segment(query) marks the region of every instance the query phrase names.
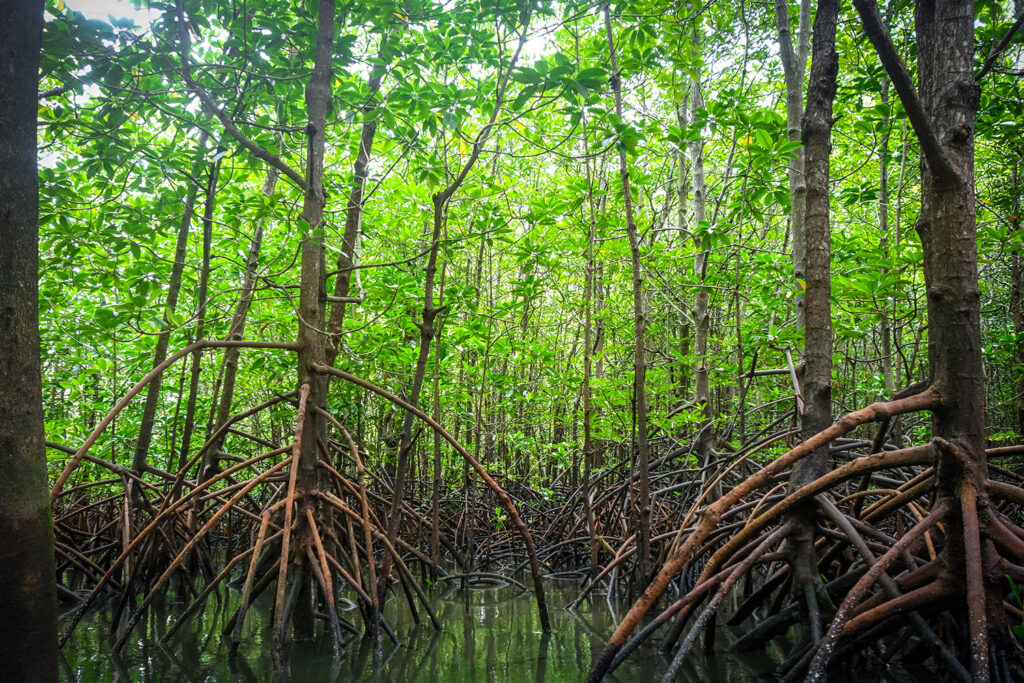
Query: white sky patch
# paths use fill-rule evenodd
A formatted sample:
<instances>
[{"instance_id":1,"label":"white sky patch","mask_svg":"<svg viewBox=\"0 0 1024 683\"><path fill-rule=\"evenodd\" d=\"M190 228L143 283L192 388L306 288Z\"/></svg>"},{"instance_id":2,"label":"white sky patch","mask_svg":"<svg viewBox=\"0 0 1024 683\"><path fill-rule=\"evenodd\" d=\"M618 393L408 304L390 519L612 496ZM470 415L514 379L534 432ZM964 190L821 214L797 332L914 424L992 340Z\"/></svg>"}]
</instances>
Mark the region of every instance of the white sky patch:
<instances>
[{"instance_id":1,"label":"white sky patch","mask_svg":"<svg viewBox=\"0 0 1024 683\"><path fill-rule=\"evenodd\" d=\"M147 7L138 7L132 2L124 0L66 0L67 7L74 11L82 13L88 19L96 19L108 22L110 17L117 19L131 18L139 28L147 29L155 18L157 13Z\"/></svg>"}]
</instances>

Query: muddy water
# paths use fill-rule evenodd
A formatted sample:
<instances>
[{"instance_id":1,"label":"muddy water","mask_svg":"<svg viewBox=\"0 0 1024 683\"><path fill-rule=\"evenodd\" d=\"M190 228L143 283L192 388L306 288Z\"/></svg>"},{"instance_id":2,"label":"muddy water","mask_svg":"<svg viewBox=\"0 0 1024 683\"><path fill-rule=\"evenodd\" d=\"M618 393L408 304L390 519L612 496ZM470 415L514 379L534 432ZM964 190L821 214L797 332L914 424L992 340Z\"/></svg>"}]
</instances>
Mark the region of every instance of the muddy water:
<instances>
[{"instance_id":1,"label":"muddy water","mask_svg":"<svg viewBox=\"0 0 1024 683\"><path fill-rule=\"evenodd\" d=\"M245 625L248 636L235 657L231 658L220 634L238 602L238 594L230 591L218 601L211 598L205 608L169 639L161 639L187 603L167 601L151 610L144 636L141 624L119 657L110 656L110 612L102 609L85 618L63 650L63 679L69 681L271 681L320 682L365 680L395 682L546 682L581 681L628 604L600 594L573 613L560 608L579 593L574 581L550 580L546 585L551 613L552 634L542 634L532 594L513 586L482 585L461 591L449 583L432 587L427 593L444 631L436 631L422 613L424 624L416 625L403 594L390 596L384 614L402 645L396 647L385 637L382 651L376 654L357 636L350 635L341 660L333 658L328 641L287 645L276 667L270 644L270 605L265 596L255 604ZM730 652L702 653L697 647L679 680L694 681L752 681L771 664L763 655L745 660ZM636 651L608 681L658 681L670 662L652 647ZM342 600L349 611L342 614L359 627L358 611ZM723 647L730 638L721 633L716 645Z\"/></svg>"}]
</instances>

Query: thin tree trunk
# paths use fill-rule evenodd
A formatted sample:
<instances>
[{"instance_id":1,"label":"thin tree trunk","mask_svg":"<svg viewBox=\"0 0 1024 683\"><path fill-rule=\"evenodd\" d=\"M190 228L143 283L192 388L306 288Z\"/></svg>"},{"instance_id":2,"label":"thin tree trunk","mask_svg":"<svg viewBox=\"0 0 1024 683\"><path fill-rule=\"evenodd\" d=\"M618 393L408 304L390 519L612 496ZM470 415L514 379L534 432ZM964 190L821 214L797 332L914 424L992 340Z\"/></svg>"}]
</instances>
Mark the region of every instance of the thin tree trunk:
<instances>
[{"instance_id":1,"label":"thin tree trunk","mask_svg":"<svg viewBox=\"0 0 1024 683\"><path fill-rule=\"evenodd\" d=\"M219 160L210 167L206 195L203 219L203 228L202 259L200 269L199 286L197 296L197 319L195 331L195 341L204 339L207 307L208 286L209 280L213 220L220 165ZM203 349L198 349L193 353L188 397L186 405L178 467L182 467L188 459L192 435L195 429L195 416L202 362ZM141 495L141 486L138 490Z\"/></svg>"},{"instance_id":2,"label":"thin tree trunk","mask_svg":"<svg viewBox=\"0 0 1024 683\"><path fill-rule=\"evenodd\" d=\"M255 292L258 279L259 256L261 248L266 218L262 216L257 222L247 256L239 300L227 336L228 340L243 340L247 317ZM217 433L219 429L231 416L231 408L235 386L240 348L229 348L225 350L222 362L222 386L217 405L216 418L209 433ZM214 473L217 457L222 447L223 436L208 448L201 476L203 481ZM262 193L269 200L273 195L280 172L275 168L269 166Z\"/></svg>"},{"instance_id":3,"label":"thin tree trunk","mask_svg":"<svg viewBox=\"0 0 1024 683\"><path fill-rule=\"evenodd\" d=\"M434 304L434 281L441 235L447 220L448 204L477 162L505 104L505 94L515 65L526 41L530 9L521 15L522 33L496 93L493 109L487 123L476 136L471 153L457 175L451 183L432 197L432 227L430 248L425 269L424 302L421 320L418 324L420 335L419 351L408 401L413 407L418 406L431 346L435 332L434 322L441 309ZM403 421L393 493L393 499L388 521L388 540L395 544L402 517L402 503L408 466L408 453L412 444L412 427L415 417L412 413L407 411ZM386 587L392 558L385 553L379 578L381 596Z\"/></svg>"},{"instance_id":4,"label":"thin tree trunk","mask_svg":"<svg viewBox=\"0 0 1024 683\"><path fill-rule=\"evenodd\" d=\"M301 389L308 387L308 400L299 404L306 412L298 416L297 438L301 440L301 447L295 455L300 460L294 477L296 498L300 513L316 504L320 458L319 445L327 442L327 422L321 411L326 411L327 376L314 370L317 365L325 365L329 343L325 328L326 287L323 218L326 196L323 184L326 116L331 97L332 69L331 63L335 30L335 0L319 0L317 7L317 27L313 71L306 88L307 140L305 186L303 208L298 221L301 238L301 258L297 340L298 346L297 386ZM298 609L292 618L297 639L309 639L313 637L314 618L307 580L300 589L303 593L296 602ZM288 567L293 561L284 547L281 551L276 605L283 604ZM283 627L273 633L275 649L279 649L284 636ZM296 548L295 561L301 571L304 553ZM308 527L306 533L296 534L307 545L311 535ZM306 515L298 514L300 527L305 524ZM301 581L302 570L295 579Z\"/></svg>"},{"instance_id":5,"label":"thin tree trunk","mask_svg":"<svg viewBox=\"0 0 1024 683\"><path fill-rule=\"evenodd\" d=\"M596 236L596 220L593 187L593 178L589 158L586 154L589 141L585 112L581 119L582 125L584 162L586 166L587 184L588 229L585 286L583 411L583 429L584 435L583 450L584 458L583 497L589 543L590 571L592 579L600 572L599 561L599 546L592 498L591 481L594 464L594 445L592 439L592 424L594 410L592 396L593 311L595 269L594 264L594 247Z\"/></svg>"},{"instance_id":6,"label":"thin tree trunk","mask_svg":"<svg viewBox=\"0 0 1024 683\"><path fill-rule=\"evenodd\" d=\"M1021 208L1020 168L1021 152L1017 150L1011 171L1011 224L1012 248L1010 256L1011 262L1011 288L1010 305L1015 336L1014 353L1015 368L1013 373L1016 392L1016 401L1018 425L1018 434L1024 435L1024 257L1020 241L1022 237L1020 216Z\"/></svg>"},{"instance_id":7,"label":"thin tree trunk","mask_svg":"<svg viewBox=\"0 0 1024 683\"><path fill-rule=\"evenodd\" d=\"M641 578L646 581L651 575L650 560L650 522L651 514L649 469L649 448L647 430L645 331L644 303L640 254L639 233L634 220L628 167L625 147L620 143L618 149L620 178L623 194L627 234L631 253L634 323L634 364L633 383L635 426L635 468L637 482L634 503L637 512L638 554L638 567ZM621 122L623 115L623 103L621 91L621 80L609 8L606 1L603 6L605 29L609 50L612 73L610 79L615 99L616 114Z\"/></svg>"},{"instance_id":8,"label":"thin tree trunk","mask_svg":"<svg viewBox=\"0 0 1024 683\"><path fill-rule=\"evenodd\" d=\"M707 465L711 457L714 434L709 378L708 343L710 332L710 288L705 285L707 265L710 254L710 238L706 207L706 186L704 172L703 139L691 141L689 146L694 212L694 240L698 249L694 259L694 273L697 284L694 302L695 402L700 407L702 416L696 441L695 449L702 465ZM690 92L691 118L704 106L699 76L691 79ZM691 39L695 46L699 45L699 36L695 29Z\"/></svg>"},{"instance_id":9,"label":"thin tree trunk","mask_svg":"<svg viewBox=\"0 0 1024 683\"><path fill-rule=\"evenodd\" d=\"M676 195L677 199L676 220L679 247L685 247L688 232L686 219L687 201L689 195L688 160L686 148L680 144L676 154L677 162ZM680 356L684 358L689 355L691 336L691 321L680 308L677 325ZM675 365L677 369L676 396L679 402L684 403L689 399L690 370L683 361ZM682 102L677 105L677 120L681 130L688 124L687 111L689 107L688 93Z\"/></svg>"},{"instance_id":10,"label":"thin tree trunk","mask_svg":"<svg viewBox=\"0 0 1024 683\"><path fill-rule=\"evenodd\" d=\"M879 148L879 202L878 206L879 246L883 259L888 260L889 254L888 242L889 224L888 220L889 202L888 173L888 151L890 135L889 131L890 119L887 112L882 121L883 128ZM883 301L879 335L881 343L881 367L888 399L896 392L896 384L893 371L890 308L888 301ZM889 81L884 77L882 87L881 104L889 106ZM883 274L888 271L884 268Z\"/></svg>"},{"instance_id":11,"label":"thin tree trunk","mask_svg":"<svg viewBox=\"0 0 1024 683\"><path fill-rule=\"evenodd\" d=\"M175 255L169 279L163 326L157 338L152 367L155 367L164 361L167 355L171 333L171 326L168 319L176 310L186 258L188 237L194 213L195 202L199 191L199 184L190 180L190 188L185 200L176 240ZM147 388L146 398L135 447L132 469L139 475L145 471L159 400L163 376L158 376ZM208 135L204 131L200 137L198 148L202 151L205 147Z\"/></svg>"},{"instance_id":12,"label":"thin tree trunk","mask_svg":"<svg viewBox=\"0 0 1024 683\"><path fill-rule=\"evenodd\" d=\"M442 482L442 446L440 433L435 430L433 445L433 464L431 502L431 518L432 524L430 545L432 561L436 568L440 561L440 498ZM433 396L432 416L434 420L441 424L440 383L441 335L443 328L443 321L437 330L438 340L434 353ZM440 303L443 307L443 299L447 266L443 266L441 278L441 299Z\"/></svg>"},{"instance_id":13,"label":"thin tree trunk","mask_svg":"<svg viewBox=\"0 0 1024 683\"><path fill-rule=\"evenodd\" d=\"M810 38L810 0L801 0L796 47L794 51L791 33L791 24L787 0L774 0L780 54L786 86L786 107L787 137L790 142L802 141L803 97L803 84ZM790 159L788 170L790 201L790 225L792 237L793 288L797 330L803 330L806 326L804 311L803 292L806 284L805 265L806 237L804 223L805 218L806 186L804 174L804 149L799 149ZM802 352L797 356L802 359Z\"/></svg>"}]
</instances>

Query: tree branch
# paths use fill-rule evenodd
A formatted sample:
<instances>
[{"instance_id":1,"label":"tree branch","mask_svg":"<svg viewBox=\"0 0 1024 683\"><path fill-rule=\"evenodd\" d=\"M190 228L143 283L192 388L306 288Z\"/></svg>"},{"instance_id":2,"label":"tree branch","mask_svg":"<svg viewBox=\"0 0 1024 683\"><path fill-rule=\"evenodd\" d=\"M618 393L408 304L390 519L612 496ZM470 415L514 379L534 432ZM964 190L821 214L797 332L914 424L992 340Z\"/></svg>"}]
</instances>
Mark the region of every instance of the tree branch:
<instances>
[{"instance_id":1,"label":"tree branch","mask_svg":"<svg viewBox=\"0 0 1024 683\"><path fill-rule=\"evenodd\" d=\"M995 63L1005 50L1015 35L1024 25L1024 14L1021 14L1009 29L997 45L993 48L979 72L975 77L975 82L980 82L987 73L994 67Z\"/></svg>"},{"instance_id":2,"label":"tree branch","mask_svg":"<svg viewBox=\"0 0 1024 683\"><path fill-rule=\"evenodd\" d=\"M227 113L219 106L199 83L192 78L189 62L189 50L190 42L186 22L183 0L176 1L179 29L179 46L182 76L190 90L199 98L205 108L219 120L227 133L252 154L277 169L302 190L306 190L306 180L296 171L277 155L273 154L247 137L235 124Z\"/></svg>"},{"instance_id":3,"label":"tree branch","mask_svg":"<svg viewBox=\"0 0 1024 683\"><path fill-rule=\"evenodd\" d=\"M876 0L854 0L853 4L859 14L867 36L875 48L879 58L899 96L917 136L928 166L938 182L942 184L951 184L959 180L960 174L944 151L930 124L907 71L895 48L878 12Z\"/></svg>"}]
</instances>

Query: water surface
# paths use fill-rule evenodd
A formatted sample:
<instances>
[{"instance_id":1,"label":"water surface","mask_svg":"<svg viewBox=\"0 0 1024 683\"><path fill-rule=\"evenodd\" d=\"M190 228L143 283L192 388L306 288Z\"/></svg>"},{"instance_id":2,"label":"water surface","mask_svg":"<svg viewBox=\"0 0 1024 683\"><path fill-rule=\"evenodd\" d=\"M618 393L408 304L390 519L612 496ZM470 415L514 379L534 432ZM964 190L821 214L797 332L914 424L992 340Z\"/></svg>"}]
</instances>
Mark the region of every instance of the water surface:
<instances>
[{"instance_id":1,"label":"water surface","mask_svg":"<svg viewBox=\"0 0 1024 683\"><path fill-rule=\"evenodd\" d=\"M424 623L416 626L402 591L389 597L383 613L402 644L396 648L386 637L378 655L359 636L351 636L340 660L333 658L327 638L309 643L289 643L275 668L270 632L270 596L260 596L245 622L247 635L236 657L228 656L228 646L220 634L238 603L239 593L230 590L216 601L212 596L204 608L166 642L160 640L187 603L170 600L151 608L145 635L141 624L119 657L110 656L110 605L84 618L63 651L63 679L67 681L232 681L292 681L483 682L565 682L582 680L617 622L630 605L599 593L573 613L561 609L580 591L575 581L549 580L545 583L553 631L543 635L532 594L510 585L481 585L461 591L450 581L426 590L443 630L438 633L421 612ZM764 657L742 658L735 653L720 651L705 655L697 647L679 680L739 683L758 679L753 673L771 666ZM652 646L638 650L607 681L658 681L670 661ZM341 613L359 627L358 609ZM716 645L723 648L728 637L718 637Z\"/></svg>"}]
</instances>

